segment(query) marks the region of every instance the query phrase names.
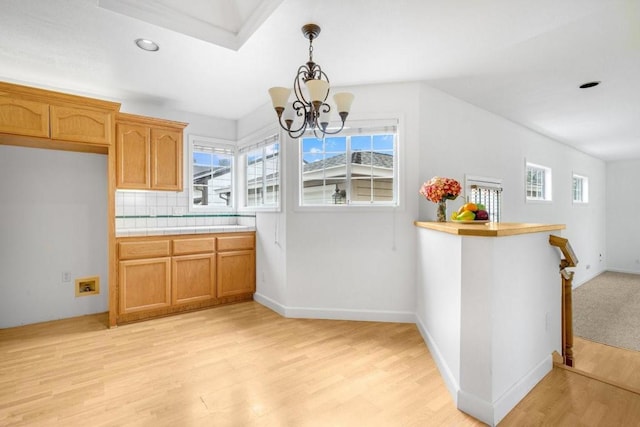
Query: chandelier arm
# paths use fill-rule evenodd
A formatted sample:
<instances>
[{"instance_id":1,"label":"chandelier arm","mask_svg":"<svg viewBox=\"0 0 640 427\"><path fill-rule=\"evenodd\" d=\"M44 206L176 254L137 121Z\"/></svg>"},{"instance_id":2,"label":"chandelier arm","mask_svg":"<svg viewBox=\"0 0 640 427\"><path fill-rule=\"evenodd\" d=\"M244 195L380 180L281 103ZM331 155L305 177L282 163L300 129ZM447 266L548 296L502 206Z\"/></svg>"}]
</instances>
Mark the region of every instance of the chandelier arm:
<instances>
[{"instance_id":1,"label":"chandelier arm","mask_svg":"<svg viewBox=\"0 0 640 427\"><path fill-rule=\"evenodd\" d=\"M281 117L278 121L278 122L280 126L292 139L296 139L303 135L305 132L307 127L306 122L303 122L302 126L297 129L289 129L286 124L287 123L283 123L283 119Z\"/></svg>"},{"instance_id":2,"label":"chandelier arm","mask_svg":"<svg viewBox=\"0 0 640 427\"><path fill-rule=\"evenodd\" d=\"M302 84L307 80L311 72L306 65L299 66L299 68L294 80L293 86L296 99L305 104L310 106L310 100L306 99L302 90Z\"/></svg>"},{"instance_id":3,"label":"chandelier arm","mask_svg":"<svg viewBox=\"0 0 640 427\"><path fill-rule=\"evenodd\" d=\"M321 128L322 133L326 135L333 135L338 133L342 131L344 127L345 123L343 122L342 121L340 128L334 131L329 131L325 129L323 131Z\"/></svg>"}]
</instances>

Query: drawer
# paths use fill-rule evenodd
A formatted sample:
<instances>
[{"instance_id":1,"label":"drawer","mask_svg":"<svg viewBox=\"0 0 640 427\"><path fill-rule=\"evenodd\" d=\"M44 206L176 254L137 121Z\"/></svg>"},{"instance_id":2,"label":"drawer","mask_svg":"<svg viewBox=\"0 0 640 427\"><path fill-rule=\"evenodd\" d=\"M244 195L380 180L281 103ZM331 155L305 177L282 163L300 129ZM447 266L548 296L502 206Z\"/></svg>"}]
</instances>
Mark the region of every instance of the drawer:
<instances>
[{"instance_id":1,"label":"drawer","mask_svg":"<svg viewBox=\"0 0 640 427\"><path fill-rule=\"evenodd\" d=\"M128 259L149 258L170 256L170 240L153 240L155 241L125 242L119 242L119 260Z\"/></svg>"},{"instance_id":2,"label":"drawer","mask_svg":"<svg viewBox=\"0 0 640 427\"><path fill-rule=\"evenodd\" d=\"M211 237L209 238L202 238L180 239L173 240L173 255L182 255L213 252L215 251L215 237Z\"/></svg>"},{"instance_id":3,"label":"drawer","mask_svg":"<svg viewBox=\"0 0 640 427\"><path fill-rule=\"evenodd\" d=\"M242 235L240 236L225 236L217 238L217 250L220 251L242 250L247 249L254 249L255 245L255 235Z\"/></svg>"}]
</instances>

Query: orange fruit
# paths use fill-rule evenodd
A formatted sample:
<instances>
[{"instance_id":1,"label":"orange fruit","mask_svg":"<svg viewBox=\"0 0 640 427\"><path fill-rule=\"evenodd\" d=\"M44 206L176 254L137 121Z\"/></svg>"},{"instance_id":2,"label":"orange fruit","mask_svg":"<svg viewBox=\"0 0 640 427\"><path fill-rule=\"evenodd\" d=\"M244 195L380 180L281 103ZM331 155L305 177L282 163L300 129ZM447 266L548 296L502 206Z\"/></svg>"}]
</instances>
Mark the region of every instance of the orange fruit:
<instances>
[{"instance_id":1,"label":"orange fruit","mask_svg":"<svg viewBox=\"0 0 640 427\"><path fill-rule=\"evenodd\" d=\"M464 204L462 208L464 209L462 210L470 211L474 212L478 210L478 206L474 203L471 202Z\"/></svg>"}]
</instances>

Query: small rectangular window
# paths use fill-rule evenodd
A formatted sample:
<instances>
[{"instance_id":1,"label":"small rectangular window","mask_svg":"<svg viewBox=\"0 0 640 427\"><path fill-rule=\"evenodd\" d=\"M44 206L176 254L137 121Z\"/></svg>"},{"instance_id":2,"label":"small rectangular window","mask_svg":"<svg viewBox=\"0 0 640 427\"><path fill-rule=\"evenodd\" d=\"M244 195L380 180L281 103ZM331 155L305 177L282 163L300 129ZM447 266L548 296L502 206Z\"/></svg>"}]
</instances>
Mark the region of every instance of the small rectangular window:
<instances>
[{"instance_id":1,"label":"small rectangular window","mask_svg":"<svg viewBox=\"0 0 640 427\"><path fill-rule=\"evenodd\" d=\"M336 136L328 136L323 139L307 136L300 138L300 206L367 205L397 205L397 126L393 124L356 127L352 124L351 129L346 129Z\"/></svg>"},{"instance_id":2,"label":"small rectangular window","mask_svg":"<svg viewBox=\"0 0 640 427\"><path fill-rule=\"evenodd\" d=\"M235 147L217 139L189 135L189 170L190 182L189 187L190 211L204 211L229 210L233 208L233 184Z\"/></svg>"},{"instance_id":3,"label":"small rectangular window","mask_svg":"<svg viewBox=\"0 0 640 427\"><path fill-rule=\"evenodd\" d=\"M588 178L584 176L573 174L572 179L572 199L574 203L588 203Z\"/></svg>"},{"instance_id":4,"label":"small rectangular window","mask_svg":"<svg viewBox=\"0 0 640 427\"><path fill-rule=\"evenodd\" d=\"M552 201L552 196L551 169L547 167L530 163L526 163L526 201Z\"/></svg>"},{"instance_id":5,"label":"small rectangular window","mask_svg":"<svg viewBox=\"0 0 640 427\"><path fill-rule=\"evenodd\" d=\"M280 201L280 144L278 135L274 135L256 144L241 148L239 153L243 154L245 170L245 180L244 184L245 198L244 202L246 207L253 208L275 208L279 207Z\"/></svg>"}]
</instances>

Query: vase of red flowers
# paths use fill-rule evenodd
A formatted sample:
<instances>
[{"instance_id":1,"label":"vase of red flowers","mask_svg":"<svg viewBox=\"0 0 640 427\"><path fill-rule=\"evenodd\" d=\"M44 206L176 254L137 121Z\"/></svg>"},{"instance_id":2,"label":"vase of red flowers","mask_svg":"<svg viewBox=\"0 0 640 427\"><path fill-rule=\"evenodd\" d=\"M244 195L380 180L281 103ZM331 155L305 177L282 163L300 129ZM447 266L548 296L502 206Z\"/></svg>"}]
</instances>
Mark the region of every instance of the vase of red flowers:
<instances>
[{"instance_id":1,"label":"vase of red flowers","mask_svg":"<svg viewBox=\"0 0 640 427\"><path fill-rule=\"evenodd\" d=\"M435 176L421 186L419 193L428 200L437 204L437 222L447 222L446 207L446 201L456 199L461 192L461 184L455 179Z\"/></svg>"}]
</instances>

